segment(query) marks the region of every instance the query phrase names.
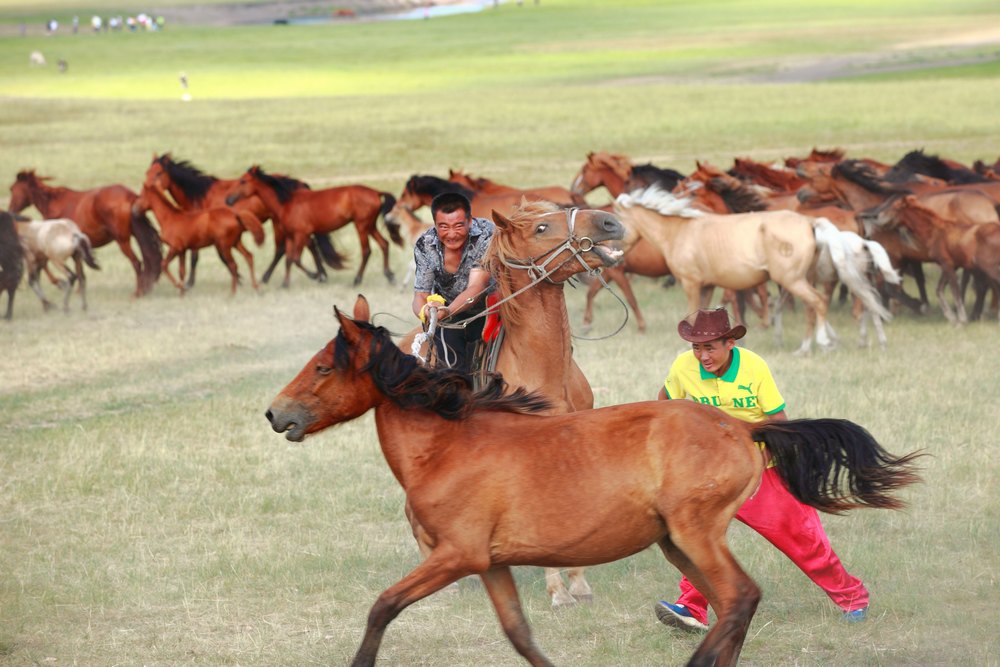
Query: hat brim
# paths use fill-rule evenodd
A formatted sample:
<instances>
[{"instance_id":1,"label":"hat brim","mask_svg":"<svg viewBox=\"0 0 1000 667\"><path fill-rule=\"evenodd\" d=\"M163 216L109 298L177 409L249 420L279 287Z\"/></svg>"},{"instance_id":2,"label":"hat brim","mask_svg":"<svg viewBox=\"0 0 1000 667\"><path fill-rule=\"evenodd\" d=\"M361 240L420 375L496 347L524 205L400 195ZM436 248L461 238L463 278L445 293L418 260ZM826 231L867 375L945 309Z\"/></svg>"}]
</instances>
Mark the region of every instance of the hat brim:
<instances>
[{"instance_id":1,"label":"hat brim","mask_svg":"<svg viewBox=\"0 0 1000 667\"><path fill-rule=\"evenodd\" d=\"M720 333L693 333L691 324L683 319L678 325L678 333L682 339L694 343L703 343L721 339L732 338L739 340L746 335L747 330L745 326L739 324L724 332Z\"/></svg>"}]
</instances>

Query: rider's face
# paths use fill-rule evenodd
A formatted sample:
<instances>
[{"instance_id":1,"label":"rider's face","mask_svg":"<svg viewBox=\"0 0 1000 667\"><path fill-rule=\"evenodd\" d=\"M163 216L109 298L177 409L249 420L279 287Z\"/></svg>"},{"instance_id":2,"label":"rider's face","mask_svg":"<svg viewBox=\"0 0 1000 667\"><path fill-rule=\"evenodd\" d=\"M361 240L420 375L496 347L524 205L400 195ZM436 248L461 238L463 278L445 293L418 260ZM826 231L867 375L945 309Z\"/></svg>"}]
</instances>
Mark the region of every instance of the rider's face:
<instances>
[{"instance_id":1,"label":"rider's face","mask_svg":"<svg viewBox=\"0 0 1000 667\"><path fill-rule=\"evenodd\" d=\"M464 210L458 209L449 213L439 211L435 216L435 227L441 243L449 250L461 250L465 245L469 232L469 219Z\"/></svg>"},{"instance_id":2,"label":"rider's face","mask_svg":"<svg viewBox=\"0 0 1000 667\"><path fill-rule=\"evenodd\" d=\"M728 368L731 352L736 340L730 338L700 343L692 343L692 349L696 357L705 371L720 376Z\"/></svg>"}]
</instances>

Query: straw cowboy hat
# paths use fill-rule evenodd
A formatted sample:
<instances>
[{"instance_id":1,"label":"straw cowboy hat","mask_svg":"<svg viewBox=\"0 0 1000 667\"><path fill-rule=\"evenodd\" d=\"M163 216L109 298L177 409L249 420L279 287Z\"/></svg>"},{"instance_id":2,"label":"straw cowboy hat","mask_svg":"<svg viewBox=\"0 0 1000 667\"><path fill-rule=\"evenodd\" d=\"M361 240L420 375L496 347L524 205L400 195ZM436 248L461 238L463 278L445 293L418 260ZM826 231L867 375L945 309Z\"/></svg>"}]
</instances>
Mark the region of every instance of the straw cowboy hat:
<instances>
[{"instance_id":1,"label":"straw cowboy hat","mask_svg":"<svg viewBox=\"0 0 1000 667\"><path fill-rule=\"evenodd\" d=\"M724 338L741 339L746 333L746 327L742 325L730 326L728 314L724 307L713 309L700 309L683 320L678 325L678 332L681 338L692 343L703 343Z\"/></svg>"}]
</instances>

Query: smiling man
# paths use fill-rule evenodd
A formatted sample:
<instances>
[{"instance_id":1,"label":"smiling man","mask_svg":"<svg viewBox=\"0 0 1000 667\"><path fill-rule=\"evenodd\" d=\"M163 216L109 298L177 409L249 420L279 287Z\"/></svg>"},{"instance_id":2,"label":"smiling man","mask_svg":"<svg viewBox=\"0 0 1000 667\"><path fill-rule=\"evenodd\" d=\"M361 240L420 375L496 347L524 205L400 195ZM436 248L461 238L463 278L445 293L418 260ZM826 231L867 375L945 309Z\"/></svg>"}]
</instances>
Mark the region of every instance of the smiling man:
<instances>
[{"instance_id":1,"label":"smiling man","mask_svg":"<svg viewBox=\"0 0 1000 667\"><path fill-rule=\"evenodd\" d=\"M464 320L481 313L485 307L486 296L493 286L492 278L481 262L495 229L492 222L483 218L472 218L470 200L459 192L444 192L432 199L431 208L434 226L416 239L414 250L415 266L413 312L422 322L426 322L429 309L437 309L439 322ZM476 344L482 335L485 318L481 316L462 329L440 327L434 339L439 364L469 372Z\"/></svg>"},{"instance_id":2,"label":"smiling man","mask_svg":"<svg viewBox=\"0 0 1000 667\"><path fill-rule=\"evenodd\" d=\"M691 350L681 353L673 363L658 395L660 400L685 398L716 407L733 416L749 422L787 421L784 400L765 361L752 351L736 346L736 341L747 333L743 325L731 327L726 309L697 310L678 324L678 334L691 344ZM866 620L869 595L861 580L848 573L833 550L816 510L803 504L793 497L772 467L767 466L758 489L738 510L735 517L763 536L791 560L841 608L845 621L854 622ZM708 600L684 576L680 583L681 594L674 604L660 600L655 607L659 620L665 624L687 630L703 631L708 629Z\"/></svg>"}]
</instances>

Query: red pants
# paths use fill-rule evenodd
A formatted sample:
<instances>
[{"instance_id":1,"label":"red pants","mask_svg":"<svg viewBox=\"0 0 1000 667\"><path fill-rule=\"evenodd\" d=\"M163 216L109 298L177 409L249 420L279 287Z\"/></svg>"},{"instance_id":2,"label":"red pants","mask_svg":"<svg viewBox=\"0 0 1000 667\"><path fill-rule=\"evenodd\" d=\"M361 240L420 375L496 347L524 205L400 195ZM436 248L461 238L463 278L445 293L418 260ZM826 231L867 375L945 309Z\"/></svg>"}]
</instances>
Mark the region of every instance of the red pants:
<instances>
[{"instance_id":1,"label":"red pants","mask_svg":"<svg viewBox=\"0 0 1000 667\"><path fill-rule=\"evenodd\" d=\"M792 561L844 611L851 611L866 607L869 602L869 595L862 582L847 572L833 550L815 509L803 504L792 496L774 468L767 468L763 475L761 485L757 492L743 504L735 517L762 535ZM684 604L694 617L707 624L707 600L685 577L680 580L681 594L676 604Z\"/></svg>"}]
</instances>

